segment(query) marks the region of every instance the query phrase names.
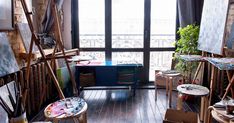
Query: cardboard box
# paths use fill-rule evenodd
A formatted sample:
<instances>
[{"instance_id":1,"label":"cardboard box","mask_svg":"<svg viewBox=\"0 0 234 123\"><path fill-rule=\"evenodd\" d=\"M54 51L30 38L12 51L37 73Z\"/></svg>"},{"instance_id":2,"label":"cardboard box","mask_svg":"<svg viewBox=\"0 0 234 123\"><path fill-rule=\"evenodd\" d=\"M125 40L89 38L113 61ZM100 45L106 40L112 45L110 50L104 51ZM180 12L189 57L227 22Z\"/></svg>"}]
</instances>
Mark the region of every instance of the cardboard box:
<instances>
[{"instance_id":1,"label":"cardboard box","mask_svg":"<svg viewBox=\"0 0 234 123\"><path fill-rule=\"evenodd\" d=\"M163 123L200 123L199 120L198 114L194 112L185 112L180 110L168 109L167 109L164 120L163 119Z\"/></svg>"}]
</instances>

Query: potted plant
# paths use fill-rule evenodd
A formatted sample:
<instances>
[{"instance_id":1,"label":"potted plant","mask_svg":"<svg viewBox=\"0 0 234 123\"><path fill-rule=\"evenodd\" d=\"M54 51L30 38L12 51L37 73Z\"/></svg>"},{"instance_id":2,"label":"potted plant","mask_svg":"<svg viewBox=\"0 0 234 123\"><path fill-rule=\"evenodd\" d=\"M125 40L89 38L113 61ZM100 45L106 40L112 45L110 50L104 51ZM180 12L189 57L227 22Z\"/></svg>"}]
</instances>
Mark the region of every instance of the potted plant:
<instances>
[{"instance_id":1,"label":"potted plant","mask_svg":"<svg viewBox=\"0 0 234 123\"><path fill-rule=\"evenodd\" d=\"M176 56L175 54L176 62L175 69L183 74L185 78L187 81L191 81L192 75L193 77L192 72L193 74L196 69L198 64L197 62L190 63L192 62L185 62L177 56L177 54L184 55L194 55L201 54L201 52L197 49L199 33L199 26L194 24L190 24L192 25L187 25L186 27L180 28L179 29L177 33L178 33L180 37L178 41L174 44L176 44L176 51L175 49Z\"/></svg>"}]
</instances>

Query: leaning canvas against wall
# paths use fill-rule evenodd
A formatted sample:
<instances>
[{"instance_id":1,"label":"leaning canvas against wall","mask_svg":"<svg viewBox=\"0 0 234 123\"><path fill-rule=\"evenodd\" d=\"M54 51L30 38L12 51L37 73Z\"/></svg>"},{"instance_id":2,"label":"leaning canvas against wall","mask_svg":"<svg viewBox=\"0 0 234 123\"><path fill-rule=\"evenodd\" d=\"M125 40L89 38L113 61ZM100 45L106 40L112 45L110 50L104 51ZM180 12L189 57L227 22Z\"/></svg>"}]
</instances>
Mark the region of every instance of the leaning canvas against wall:
<instances>
[{"instance_id":1,"label":"leaning canvas against wall","mask_svg":"<svg viewBox=\"0 0 234 123\"><path fill-rule=\"evenodd\" d=\"M229 2L229 0L204 0L204 4L203 8L202 17L201 23L200 30L198 45L198 49L204 51L216 54L218 54L222 55L223 51L224 43L224 36L226 20Z\"/></svg>"},{"instance_id":2,"label":"leaning canvas against wall","mask_svg":"<svg viewBox=\"0 0 234 123\"><path fill-rule=\"evenodd\" d=\"M21 37L25 48L26 52L29 53L31 40L32 34L29 27L28 23L17 23L17 26L19 30L20 34ZM34 52L38 51L38 49L35 45L35 42L33 45L32 52Z\"/></svg>"},{"instance_id":3,"label":"leaning canvas against wall","mask_svg":"<svg viewBox=\"0 0 234 123\"><path fill-rule=\"evenodd\" d=\"M1 77L8 74L13 73L20 70L19 69L19 68L13 52L10 46L9 42L5 33L0 33L0 77Z\"/></svg>"}]
</instances>

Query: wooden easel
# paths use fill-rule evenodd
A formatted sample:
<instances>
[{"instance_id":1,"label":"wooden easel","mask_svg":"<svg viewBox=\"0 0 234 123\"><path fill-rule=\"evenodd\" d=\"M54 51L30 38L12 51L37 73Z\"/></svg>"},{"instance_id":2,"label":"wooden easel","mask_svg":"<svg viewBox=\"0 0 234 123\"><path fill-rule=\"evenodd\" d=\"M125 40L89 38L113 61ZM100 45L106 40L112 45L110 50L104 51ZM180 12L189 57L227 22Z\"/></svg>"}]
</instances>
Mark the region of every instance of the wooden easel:
<instances>
[{"instance_id":1,"label":"wooden easel","mask_svg":"<svg viewBox=\"0 0 234 123\"><path fill-rule=\"evenodd\" d=\"M76 96L78 96L78 91L76 87L76 82L70 68L67 57L65 53L64 48L62 41L61 31L60 27L57 7L54 0L52 0L52 14L54 18L54 25L56 29L58 37L57 38L56 43L53 54L51 57L47 57L40 43L40 39L38 37L34 32L33 22L32 21L32 17L31 19L32 12L29 12L25 0L21 0L22 6L31 31L32 32L32 36L30 45L29 54L27 60L27 71L26 75L27 85L29 81L30 69L30 64L31 60L33 43L35 43L38 48L40 53L42 57L42 59L45 63L48 69L50 76L52 79L58 92L60 99L64 99L65 98L63 93L59 85L59 83L56 77L48 60L51 60L59 58L64 58L66 63L67 68L69 72L72 83L73 89L73 94ZM60 57L56 57L55 54L57 53L55 53L58 48L62 51L62 55ZM27 92L28 90L26 89L23 96L24 98L24 100L26 100Z\"/></svg>"}]
</instances>

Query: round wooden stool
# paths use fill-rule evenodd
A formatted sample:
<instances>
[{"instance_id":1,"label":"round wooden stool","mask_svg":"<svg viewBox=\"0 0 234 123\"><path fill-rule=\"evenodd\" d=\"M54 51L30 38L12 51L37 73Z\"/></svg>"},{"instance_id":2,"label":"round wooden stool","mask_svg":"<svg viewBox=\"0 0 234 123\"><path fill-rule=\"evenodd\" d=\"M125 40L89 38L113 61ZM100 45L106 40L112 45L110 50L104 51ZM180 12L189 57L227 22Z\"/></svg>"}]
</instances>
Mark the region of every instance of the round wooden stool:
<instances>
[{"instance_id":1,"label":"round wooden stool","mask_svg":"<svg viewBox=\"0 0 234 123\"><path fill-rule=\"evenodd\" d=\"M78 97L69 97L71 98L67 98L60 100L57 101L48 105L45 109L44 112L44 116L45 114L46 119L51 120L54 122L52 123L57 123L61 120L71 119L75 122L74 123L78 122L81 123L87 123L87 119L86 112L88 107L86 102L82 99Z\"/></svg>"},{"instance_id":2,"label":"round wooden stool","mask_svg":"<svg viewBox=\"0 0 234 123\"><path fill-rule=\"evenodd\" d=\"M180 73L174 70L168 70L166 71L161 71L157 73L156 72L155 79L155 100L157 100L157 86L156 79L157 75L163 76L166 80L166 95L168 95L168 90L169 92L169 107L171 107L172 96L173 84L173 80L174 78L182 76Z\"/></svg>"},{"instance_id":3,"label":"round wooden stool","mask_svg":"<svg viewBox=\"0 0 234 123\"><path fill-rule=\"evenodd\" d=\"M206 118L207 114L208 102L209 89L203 86L194 84L184 84L177 86L177 89L179 93L178 95L177 108L178 110L182 110L182 96L183 94L188 95L197 96L201 97L201 101L200 120L203 121L204 121L204 118Z\"/></svg>"}]
</instances>

